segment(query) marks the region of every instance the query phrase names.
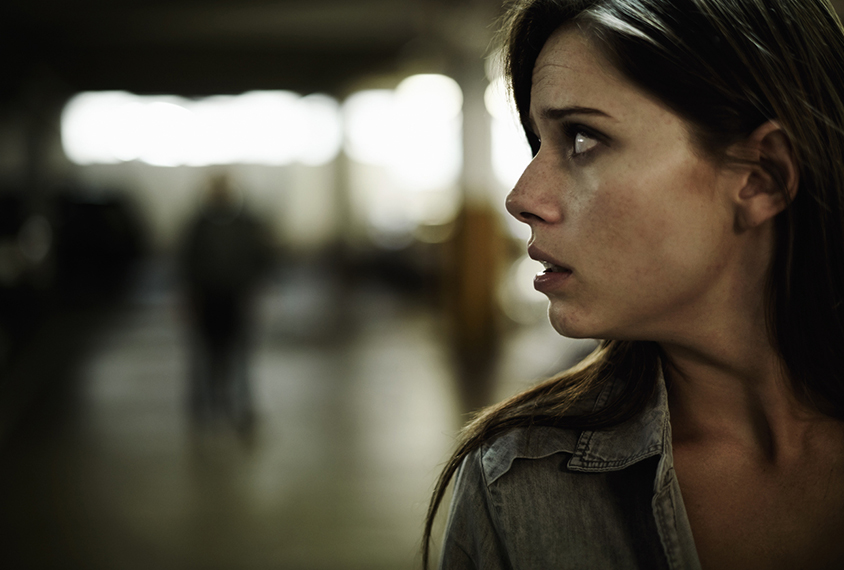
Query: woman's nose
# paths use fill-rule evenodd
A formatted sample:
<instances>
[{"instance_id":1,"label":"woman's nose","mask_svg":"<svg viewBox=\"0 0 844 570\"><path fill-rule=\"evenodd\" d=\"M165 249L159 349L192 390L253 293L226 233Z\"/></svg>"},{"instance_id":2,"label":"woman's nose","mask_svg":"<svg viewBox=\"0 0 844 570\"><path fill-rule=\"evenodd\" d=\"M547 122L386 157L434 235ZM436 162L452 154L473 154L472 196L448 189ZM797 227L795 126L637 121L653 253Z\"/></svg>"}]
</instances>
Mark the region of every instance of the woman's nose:
<instances>
[{"instance_id":1,"label":"woman's nose","mask_svg":"<svg viewBox=\"0 0 844 570\"><path fill-rule=\"evenodd\" d=\"M562 214L560 202L560 189L554 181L537 161L538 156L528 166L514 187L507 196L505 204L509 213L520 221L530 225L537 223L554 223L562 220Z\"/></svg>"}]
</instances>

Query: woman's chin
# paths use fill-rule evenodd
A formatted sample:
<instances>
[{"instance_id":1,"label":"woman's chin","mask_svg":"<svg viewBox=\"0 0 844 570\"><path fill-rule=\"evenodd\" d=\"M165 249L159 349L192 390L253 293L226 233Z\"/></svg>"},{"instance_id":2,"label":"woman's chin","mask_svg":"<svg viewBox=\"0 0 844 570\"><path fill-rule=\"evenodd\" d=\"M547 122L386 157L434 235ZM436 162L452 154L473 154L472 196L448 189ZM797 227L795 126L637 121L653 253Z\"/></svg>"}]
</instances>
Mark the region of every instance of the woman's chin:
<instances>
[{"instance_id":1,"label":"woman's chin","mask_svg":"<svg viewBox=\"0 0 844 570\"><path fill-rule=\"evenodd\" d=\"M588 323L576 318L570 314L555 314L552 308L549 312L549 317L552 327L561 335L570 338L580 339L585 338L596 338L597 329Z\"/></svg>"}]
</instances>

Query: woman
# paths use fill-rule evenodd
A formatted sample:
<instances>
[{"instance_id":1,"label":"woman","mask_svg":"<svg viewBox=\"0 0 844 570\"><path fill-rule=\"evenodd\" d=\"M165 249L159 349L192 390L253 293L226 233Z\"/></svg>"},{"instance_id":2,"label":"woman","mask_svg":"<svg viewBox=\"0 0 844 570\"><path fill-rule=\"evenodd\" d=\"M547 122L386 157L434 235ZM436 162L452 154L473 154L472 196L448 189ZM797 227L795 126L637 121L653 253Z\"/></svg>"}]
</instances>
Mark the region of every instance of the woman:
<instances>
[{"instance_id":1,"label":"woman","mask_svg":"<svg viewBox=\"0 0 844 570\"><path fill-rule=\"evenodd\" d=\"M525 569L598 568L844 568L844 268L844 105L842 101L844 33L827 0L522 0L509 11L505 63L513 95L535 156L507 200L508 211L532 229L528 253L547 267L534 283L550 299L550 322L561 335L604 339L600 348L578 367L481 413L466 429L435 490L427 522L425 564L432 520L450 479L457 474L442 555L442 568Z\"/></svg>"}]
</instances>

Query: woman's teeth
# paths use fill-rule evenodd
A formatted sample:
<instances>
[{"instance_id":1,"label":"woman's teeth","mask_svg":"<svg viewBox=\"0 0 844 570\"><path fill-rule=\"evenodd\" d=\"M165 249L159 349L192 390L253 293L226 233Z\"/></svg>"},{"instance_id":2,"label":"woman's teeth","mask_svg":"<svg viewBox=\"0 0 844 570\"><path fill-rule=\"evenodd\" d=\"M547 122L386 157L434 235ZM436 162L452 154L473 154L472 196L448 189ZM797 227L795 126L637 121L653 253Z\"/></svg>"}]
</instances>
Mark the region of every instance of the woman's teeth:
<instances>
[{"instance_id":1,"label":"woman's teeth","mask_svg":"<svg viewBox=\"0 0 844 570\"><path fill-rule=\"evenodd\" d=\"M563 272L568 270L561 267L545 261L541 262L545 269L545 272Z\"/></svg>"}]
</instances>

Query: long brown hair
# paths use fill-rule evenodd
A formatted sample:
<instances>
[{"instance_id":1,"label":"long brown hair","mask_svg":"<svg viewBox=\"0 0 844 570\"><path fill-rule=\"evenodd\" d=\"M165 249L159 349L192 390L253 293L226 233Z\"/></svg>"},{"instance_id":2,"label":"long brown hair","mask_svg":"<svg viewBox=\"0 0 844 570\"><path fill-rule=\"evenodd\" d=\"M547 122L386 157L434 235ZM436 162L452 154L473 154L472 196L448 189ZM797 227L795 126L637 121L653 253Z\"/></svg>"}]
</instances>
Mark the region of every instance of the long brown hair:
<instances>
[{"instance_id":1,"label":"long brown hair","mask_svg":"<svg viewBox=\"0 0 844 570\"><path fill-rule=\"evenodd\" d=\"M503 27L505 66L510 88L534 154L540 143L527 126L534 63L549 36L561 26L574 21L626 78L668 106L687 122L699 148L713 158L728 160L727 147L746 138L757 126L770 119L778 120L790 141L800 169L800 189L776 221L776 249L765 295L770 342L778 351L797 394L829 416L844 420L844 102L841 91L844 87L844 30L828 0L518 0L511 5ZM433 520L453 475L468 454L509 429L538 425L590 430L614 425L637 414L652 395L661 350L651 342L604 341L599 349L578 367L479 413L461 434L461 441L438 480L429 507L424 533L423 564L427 568ZM566 414L573 404L588 392L619 376L625 380L623 393L599 411L584 415Z\"/></svg>"}]
</instances>

